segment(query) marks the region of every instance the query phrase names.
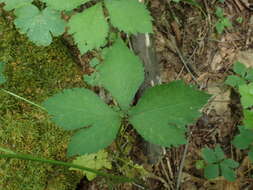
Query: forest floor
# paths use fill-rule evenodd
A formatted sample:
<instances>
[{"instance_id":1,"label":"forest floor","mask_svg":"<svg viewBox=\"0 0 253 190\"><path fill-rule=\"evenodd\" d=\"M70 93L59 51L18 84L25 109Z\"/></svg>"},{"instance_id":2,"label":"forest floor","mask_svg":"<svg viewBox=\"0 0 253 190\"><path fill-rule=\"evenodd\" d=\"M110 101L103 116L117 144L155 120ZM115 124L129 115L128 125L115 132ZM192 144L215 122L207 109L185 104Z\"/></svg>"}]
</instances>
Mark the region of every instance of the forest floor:
<instances>
[{"instance_id":1,"label":"forest floor","mask_svg":"<svg viewBox=\"0 0 253 190\"><path fill-rule=\"evenodd\" d=\"M234 190L253 189L252 166L245 152L236 150L230 142L238 132L237 126L241 123L242 111L239 100L239 95L231 88L224 84L226 77L232 73L231 67L235 61L239 61L248 66L253 66L253 44L252 37L253 18L252 13L244 0L229 0L224 3L213 0L203 0L198 2L201 7L183 2L179 3L163 0L153 0L147 3L153 17L155 48L161 71L161 81L165 83L176 80L181 79L187 83L196 85L201 89L213 95L213 97L202 111L202 117L193 125L189 126L188 145L166 149L160 161L154 165L149 165L142 149L142 142L133 129L129 129L122 139L131 142L126 153L129 156L122 158L123 162L114 161L113 169L110 173L142 178L145 186L134 184L121 184L114 187L114 189L125 190L145 189L158 190L169 189L173 190L180 185L180 190ZM80 56L73 46L57 38L49 48L38 48L17 32L12 23L12 15L5 14L1 9L0 26L0 50L0 57L2 61L9 63L6 70L8 81L4 87L19 95L39 103L48 97L64 88L86 86L82 80L82 75L91 72L88 66L89 60L95 56L95 52ZM70 135L52 124L46 114L12 97L0 93L0 100L5 103L0 106L0 145L15 150L58 160L69 161L65 156L67 144ZM89 181L78 173L57 167L41 165L23 161L6 161L0 160L0 164L6 166L0 168L0 189L13 190L75 190L107 190L109 185L105 180L99 177L92 181ZM203 169L196 169L196 161L201 160L201 149L205 147L213 148L219 144L228 158L232 158L240 163L237 173L237 181L229 182L222 177L211 180L205 180ZM215 25L218 19L215 13L217 5L224 10L224 15L231 21L232 26L224 29L223 33L218 34ZM112 154L111 159L118 157ZM113 143L110 150L115 148ZM177 181L180 173L181 180ZM190 68L189 72L186 67Z\"/></svg>"}]
</instances>

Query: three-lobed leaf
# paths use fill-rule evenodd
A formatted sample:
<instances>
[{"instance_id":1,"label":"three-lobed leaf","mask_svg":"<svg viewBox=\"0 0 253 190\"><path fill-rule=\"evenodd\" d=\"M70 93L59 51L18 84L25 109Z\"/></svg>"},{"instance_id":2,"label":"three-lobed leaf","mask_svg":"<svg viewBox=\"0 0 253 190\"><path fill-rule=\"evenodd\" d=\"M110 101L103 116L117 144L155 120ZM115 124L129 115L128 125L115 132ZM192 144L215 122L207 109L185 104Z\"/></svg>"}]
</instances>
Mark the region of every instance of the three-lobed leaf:
<instances>
[{"instance_id":1,"label":"three-lobed leaf","mask_svg":"<svg viewBox=\"0 0 253 190\"><path fill-rule=\"evenodd\" d=\"M105 4L110 16L110 20L113 26L119 29L120 30L130 34L145 33L152 33L152 17L151 17L149 12L146 8L144 4L139 2L136 0L105 0Z\"/></svg>"},{"instance_id":2,"label":"three-lobed leaf","mask_svg":"<svg viewBox=\"0 0 253 190\"><path fill-rule=\"evenodd\" d=\"M69 30L68 32L73 35L74 40L82 54L86 52L95 48L98 48L106 43L106 38L108 34L109 30L109 28L108 24L105 19L104 16L101 3L99 3L94 6L86 10L71 17L68 24Z\"/></svg>"},{"instance_id":3,"label":"three-lobed leaf","mask_svg":"<svg viewBox=\"0 0 253 190\"><path fill-rule=\"evenodd\" d=\"M76 8L81 5L91 0L65 0L64 2L61 0L40 0L42 1L48 5L50 7L56 10L63 11L70 11L75 8Z\"/></svg>"},{"instance_id":4,"label":"three-lobed leaf","mask_svg":"<svg viewBox=\"0 0 253 190\"><path fill-rule=\"evenodd\" d=\"M104 59L104 63L100 66L99 70L100 80L101 85L108 90L117 101L120 107L124 110L128 109L139 87L144 80L144 69L140 60L139 57L135 56L132 51L129 50L122 40L117 40L111 48L106 54Z\"/></svg>"},{"instance_id":5,"label":"three-lobed leaf","mask_svg":"<svg viewBox=\"0 0 253 190\"><path fill-rule=\"evenodd\" d=\"M67 130L79 129L72 138L68 150L68 155L81 154L95 152L99 150L108 146L114 139L120 126L120 119L119 114L115 112L99 98L96 94L89 90L76 88L66 90L51 97L42 104L47 110L49 114L53 116L52 120L57 124L63 128Z\"/></svg>"},{"instance_id":6,"label":"three-lobed leaf","mask_svg":"<svg viewBox=\"0 0 253 190\"><path fill-rule=\"evenodd\" d=\"M186 142L185 137L185 131L186 133L185 125L193 123L200 115L199 111L207 102L210 97L211 96L203 92L199 91L192 87L187 86L181 81L176 81L168 84L156 86L145 91L142 97L139 101L138 104L131 109L129 114L130 116L129 121L133 126L146 140L156 144L168 147L167 146L184 144Z\"/></svg>"},{"instance_id":7,"label":"three-lobed leaf","mask_svg":"<svg viewBox=\"0 0 253 190\"><path fill-rule=\"evenodd\" d=\"M54 36L58 36L64 33L65 29L65 22L61 19L61 15L58 11L48 8L47 8L42 11L41 11L35 6L31 4L31 5L20 7L22 8L16 9L15 14L17 17L15 20L15 24L17 28L19 28L21 33L26 33L30 40L34 42L37 45L47 46L48 45L52 42L52 35Z\"/></svg>"}]
</instances>

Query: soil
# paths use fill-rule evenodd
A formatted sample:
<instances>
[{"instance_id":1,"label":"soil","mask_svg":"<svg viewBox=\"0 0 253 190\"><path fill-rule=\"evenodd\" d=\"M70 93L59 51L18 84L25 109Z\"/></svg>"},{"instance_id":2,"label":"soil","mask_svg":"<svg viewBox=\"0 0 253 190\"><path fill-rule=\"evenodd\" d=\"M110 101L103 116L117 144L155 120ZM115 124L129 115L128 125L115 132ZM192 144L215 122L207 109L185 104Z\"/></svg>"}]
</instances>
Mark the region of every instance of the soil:
<instances>
[{"instance_id":1,"label":"soil","mask_svg":"<svg viewBox=\"0 0 253 190\"><path fill-rule=\"evenodd\" d=\"M184 2L178 3L174 3L169 0L153 0L148 3L149 9L154 19L154 33L152 37L154 40L154 47L158 59L161 76L161 81L164 83L180 79L189 84L193 84L202 90L209 92L213 97L206 106L202 109L202 115L195 124L189 126L188 141L187 145L176 148L169 148L165 150L161 158L157 163L152 165L148 163L142 139L130 126L126 130L126 134L122 137L121 142L126 141L131 142L128 156L124 158L126 162L130 163L131 167L127 168L121 163L114 162L114 170L108 172L115 174L132 174L129 176L142 178L142 184L122 184L114 185L112 189L124 190L147 189L154 190L173 189L190 190L234 190L253 189L253 179L250 177L253 171L252 166L245 152L237 150L232 146L231 141L238 132L237 126L240 124L242 117L242 110L239 100L239 96L233 89L223 84L226 77L232 73L231 67L236 60L244 60L244 63L253 66L252 33L253 16L251 11L244 0L229 0L224 3L220 3L214 0L206 0L198 1L202 8L201 10L197 7ZM195 165L197 160L201 160L201 149L205 147L213 148L219 144L224 151L227 157L232 158L241 164L237 172L237 180L234 182L228 182L222 176L213 180L207 180L204 178L203 169L198 170ZM93 52L80 56L76 48L66 36L62 45L67 47L82 73L88 74L92 72L88 64L89 60L95 56L97 52ZM76 190L107 190L110 186L109 182L99 177L90 182L84 177L77 186ZM217 34L215 27L217 20L215 13L215 6L219 6L223 8L225 16L229 18L234 25L230 28L226 28L222 34ZM136 169L136 171L132 169L135 163L141 165L153 175L145 175L143 171ZM236 19L240 17L242 18L241 24ZM113 152L115 145L111 146L110 151ZM113 153L112 158L119 156Z\"/></svg>"}]
</instances>

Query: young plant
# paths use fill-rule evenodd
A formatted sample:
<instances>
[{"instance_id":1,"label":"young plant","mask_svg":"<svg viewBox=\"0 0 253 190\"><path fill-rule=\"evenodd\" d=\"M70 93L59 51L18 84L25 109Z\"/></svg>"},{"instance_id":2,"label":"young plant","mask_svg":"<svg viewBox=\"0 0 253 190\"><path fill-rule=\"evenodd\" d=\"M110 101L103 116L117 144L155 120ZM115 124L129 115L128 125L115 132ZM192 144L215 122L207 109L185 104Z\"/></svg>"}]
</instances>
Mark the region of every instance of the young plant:
<instances>
[{"instance_id":1,"label":"young plant","mask_svg":"<svg viewBox=\"0 0 253 190\"><path fill-rule=\"evenodd\" d=\"M112 96L117 102L116 108L112 108L104 103L96 94L87 89L81 88L67 89L60 93L55 95L44 102L43 105L51 116L54 122L66 130L75 130L68 147L68 155L70 156L96 152L110 145L116 137L121 126L131 124L143 138L152 143L167 147L172 145L177 146L186 143L185 134L186 130L185 125L192 123L200 116L200 108L207 103L210 95L199 91L192 87L186 85L181 81L177 81L167 84L156 86L147 90L135 107L130 106L134 97L136 92L144 79L144 71L140 59L131 52L122 40L118 40L107 51L104 58L104 63L99 66L97 73L99 76L99 84L111 93Z\"/></svg>"},{"instance_id":2,"label":"young plant","mask_svg":"<svg viewBox=\"0 0 253 190\"><path fill-rule=\"evenodd\" d=\"M90 2L90 0L75 0L67 1L63 3L62 0L41 0L47 7L41 10L33 4L32 5L33 0L0 0L1 2L5 3L4 9L8 11L14 10L14 14L16 17L14 23L21 33L27 35L29 39L37 45L46 46L52 42L52 36L59 36L64 33L65 29L68 28L67 32L72 36L79 49L82 54L93 49L97 49L106 44L109 32L109 26L108 19L111 25L121 31L123 31L128 34L147 33L152 32L152 19L144 4L139 2L136 0L105 0L101 1L79 13L74 13L72 10L86 3ZM67 14L72 16L68 21L62 19L62 14ZM109 17L105 17L103 8L106 7Z\"/></svg>"},{"instance_id":3,"label":"young plant","mask_svg":"<svg viewBox=\"0 0 253 190\"><path fill-rule=\"evenodd\" d=\"M234 71L236 75L232 75L230 76L226 79L225 84L232 86L235 90L239 92L240 96L241 103L243 108L243 122L242 120L243 126L238 126L240 133L233 139L232 143L236 148L241 149L247 149L248 151L248 155L251 161L253 162L253 148L252 144L253 140L253 112L252 108L253 104L253 68L249 68L245 67L245 65L239 62L236 62L233 66L233 71Z\"/></svg>"},{"instance_id":4,"label":"young plant","mask_svg":"<svg viewBox=\"0 0 253 190\"><path fill-rule=\"evenodd\" d=\"M221 7L217 7L215 13L216 17L217 15L218 20L215 25L216 31L220 34L222 34L225 28L233 27L232 26L232 24L228 18L224 16L224 13L222 8Z\"/></svg>"},{"instance_id":5,"label":"young plant","mask_svg":"<svg viewBox=\"0 0 253 190\"><path fill-rule=\"evenodd\" d=\"M204 175L207 179L211 179L215 178L219 176L222 176L229 181L233 181L236 179L236 175L234 171L234 169L238 167L239 165L239 163L231 159L227 159L224 154L224 153L220 147L221 146L216 146L215 149L206 148L202 149L202 156L206 164L204 167Z\"/></svg>"}]
</instances>

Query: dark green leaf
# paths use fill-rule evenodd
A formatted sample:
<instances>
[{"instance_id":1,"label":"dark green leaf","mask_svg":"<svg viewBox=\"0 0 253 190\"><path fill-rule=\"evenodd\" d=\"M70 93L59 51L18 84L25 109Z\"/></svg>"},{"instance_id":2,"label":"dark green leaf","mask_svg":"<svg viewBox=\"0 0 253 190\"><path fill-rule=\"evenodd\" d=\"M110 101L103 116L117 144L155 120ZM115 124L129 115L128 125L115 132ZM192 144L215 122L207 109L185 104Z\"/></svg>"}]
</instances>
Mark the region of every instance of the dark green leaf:
<instances>
[{"instance_id":1,"label":"dark green leaf","mask_svg":"<svg viewBox=\"0 0 253 190\"><path fill-rule=\"evenodd\" d=\"M247 129L243 126L239 126L240 134L236 136L232 142L232 144L236 146L237 148L242 149L247 149L249 146L253 141L253 130Z\"/></svg>"},{"instance_id":2,"label":"dark green leaf","mask_svg":"<svg viewBox=\"0 0 253 190\"><path fill-rule=\"evenodd\" d=\"M215 178L219 176L219 166L216 164L209 164L205 167L204 172L204 174L205 178L210 179L211 179Z\"/></svg>"},{"instance_id":3,"label":"dark green leaf","mask_svg":"<svg viewBox=\"0 0 253 190\"><path fill-rule=\"evenodd\" d=\"M229 76L228 76L225 82L225 84L229 85L236 88L237 87L241 85L246 84L246 81L243 79L237 76L233 75Z\"/></svg>"},{"instance_id":4,"label":"dark green leaf","mask_svg":"<svg viewBox=\"0 0 253 190\"><path fill-rule=\"evenodd\" d=\"M213 163L217 162L218 161L215 153L212 149L208 148L204 148L203 150L202 148L202 156L205 161L210 164Z\"/></svg>"}]
</instances>

